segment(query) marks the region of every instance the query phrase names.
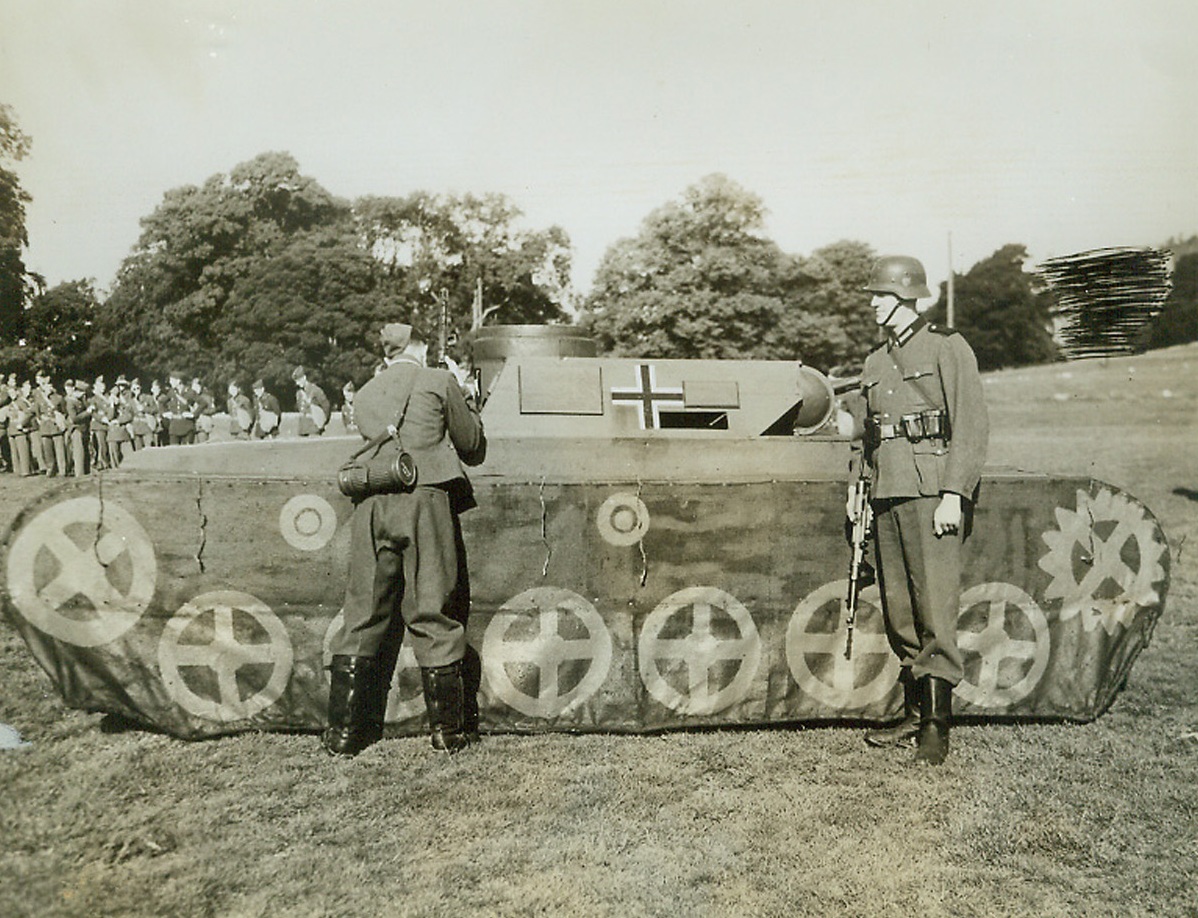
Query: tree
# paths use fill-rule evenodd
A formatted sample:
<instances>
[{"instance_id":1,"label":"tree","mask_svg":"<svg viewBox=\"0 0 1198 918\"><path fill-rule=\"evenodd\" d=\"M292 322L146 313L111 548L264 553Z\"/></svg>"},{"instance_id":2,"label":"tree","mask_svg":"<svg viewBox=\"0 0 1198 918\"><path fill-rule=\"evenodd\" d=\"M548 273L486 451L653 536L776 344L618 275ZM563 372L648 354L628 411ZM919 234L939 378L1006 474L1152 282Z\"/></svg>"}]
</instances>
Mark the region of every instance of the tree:
<instances>
[{"instance_id":1,"label":"tree","mask_svg":"<svg viewBox=\"0 0 1198 918\"><path fill-rule=\"evenodd\" d=\"M1193 250L1176 258L1172 274L1172 288L1164 303L1163 309L1150 326L1147 344L1148 348L1159 348L1198 340L1198 245Z\"/></svg>"},{"instance_id":2,"label":"tree","mask_svg":"<svg viewBox=\"0 0 1198 918\"><path fill-rule=\"evenodd\" d=\"M10 165L24 158L32 144L30 138L21 131L10 106L0 103L0 344L14 344L24 336L24 306L37 288L41 279L27 271L23 258L23 250L28 244L25 207L32 199L22 187L19 178Z\"/></svg>"},{"instance_id":3,"label":"tree","mask_svg":"<svg viewBox=\"0 0 1198 918\"><path fill-rule=\"evenodd\" d=\"M362 244L384 267L389 280L395 283L407 316L432 331L440 324L441 299L445 301L448 323L462 338L474 325L473 305L479 293L483 308L504 324L542 324L566 321L570 299L570 243L565 231L555 225L542 232L520 228L521 211L503 195L435 196L423 191L404 198L364 197L354 203L354 213Z\"/></svg>"},{"instance_id":4,"label":"tree","mask_svg":"<svg viewBox=\"0 0 1198 918\"><path fill-rule=\"evenodd\" d=\"M743 357L771 355L780 344L775 333L784 313L785 281L796 277L783 252L763 235L764 207L761 199L722 175L711 175L685 190L681 198L653 211L644 221L638 236L617 241L603 256L591 294L583 308L581 322L604 351L620 355L671 357Z\"/></svg>"},{"instance_id":5,"label":"tree","mask_svg":"<svg viewBox=\"0 0 1198 918\"><path fill-rule=\"evenodd\" d=\"M793 306L786 311L782 326L783 335L799 343L800 352L809 363L826 368L842 364L858 369L877 342L878 331L870 301L871 295L863 290L876 257L874 250L864 242L842 240L816 250L810 257L798 260L797 267L808 283L799 286Z\"/></svg>"},{"instance_id":6,"label":"tree","mask_svg":"<svg viewBox=\"0 0 1198 918\"><path fill-rule=\"evenodd\" d=\"M980 369L985 370L1042 363L1058 359L1058 352L1052 338L1050 311L1052 297L1035 276L1023 269L1028 257L1025 245L1008 244L974 266L964 275L954 274L955 300L955 326L969 342L977 357ZM926 314L933 322L944 322L947 305L947 283L941 286L939 301Z\"/></svg>"},{"instance_id":7,"label":"tree","mask_svg":"<svg viewBox=\"0 0 1198 918\"><path fill-rule=\"evenodd\" d=\"M36 368L57 377L79 375L85 367L92 327L100 302L92 280L76 280L61 283L35 296L26 312L25 323L27 347L35 356L33 360Z\"/></svg>"},{"instance_id":8,"label":"tree","mask_svg":"<svg viewBox=\"0 0 1198 918\"><path fill-rule=\"evenodd\" d=\"M274 256L296 233L342 220L349 232L349 204L337 200L312 179L300 174L295 160L287 153L266 153L234 168L228 175L214 175L201 186L186 186L168 191L155 211L142 220L142 233L134 252L123 261L115 285L98 318L92 359L102 369L164 375L173 367L208 377L218 365L223 344L219 333L234 333L223 319L229 296L238 280L248 275L258 261Z\"/></svg>"},{"instance_id":9,"label":"tree","mask_svg":"<svg viewBox=\"0 0 1198 918\"><path fill-rule=\"evenodd\" d=\"M435 331L442 290L452 323L462 332L469 331L473 293L481 280L484 300L497 305L505 322L562 321L568 289L569 241L559 228L540 233L516 227L519 211L502 196L437 197L421 192L404 199L364 198L354 204L334 198L284 153L266 153L202 184L168 190L159 206L144 220L137 248L123 261L112 293L101 309L90 357L98 369L163 376L173 368L223 388L229 379L261 376L279 392L291 392L290 369L301 363L325 388L368 379L378 358L377 331L387 320L414 320Z\"/></svg>"},{"instance_id":10,"label":"tree","mask_svg":"<svg viewBox=\"0 0 1198 918\"><path fill-rule=\"evenodd\" d=\"M617 241L604 255L580 322L596 338L602 350L621 355L708 358L800 359L826 369L847 359L863 357L874 337L867 297L858 290L866 280L873 253L864 244L844 241L825 247L806 260L788 255L764 235L764 206L761 199L722 175L709 176L687 189L680 198L650 213L637 236Z\"/></svg>"}]
</instances>

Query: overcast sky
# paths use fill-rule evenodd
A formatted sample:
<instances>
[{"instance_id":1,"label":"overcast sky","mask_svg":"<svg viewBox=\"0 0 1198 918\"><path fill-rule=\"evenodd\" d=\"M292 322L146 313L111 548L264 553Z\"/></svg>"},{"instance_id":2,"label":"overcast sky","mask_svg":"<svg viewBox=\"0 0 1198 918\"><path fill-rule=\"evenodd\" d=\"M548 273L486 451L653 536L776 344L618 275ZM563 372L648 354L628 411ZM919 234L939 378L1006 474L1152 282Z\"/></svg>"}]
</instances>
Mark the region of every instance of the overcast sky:
<instances>
[{"instance_id":1,"label":"overcast sky","mask_svg":"<svg viewBox=\"0 0 1198 918\"><path fill-rule=\"evenodd\" d=\"M303 171L339 197L436 192L503 192L522 209L531 228L562 225L575 245L575 282L585 293L604 249L704 175L721 171L765 200L768 234L786 250L803 254L844 237L924 258L934 284L946 277L950 232L955 266L961 272L1008 242L1026 243L1035 259L1113 245L1152 245L1198 230L1198 4L1190 0L975 2L969 0L704 2L517 0L418 3L388 0L0 0L0 100L11 105L34 147L17 171L31 196L27 265L52 283L90 276L106 289L139 235L139 223L172 187L197 183L268 150L290 151Z\"/></svg>"}]
</instances>

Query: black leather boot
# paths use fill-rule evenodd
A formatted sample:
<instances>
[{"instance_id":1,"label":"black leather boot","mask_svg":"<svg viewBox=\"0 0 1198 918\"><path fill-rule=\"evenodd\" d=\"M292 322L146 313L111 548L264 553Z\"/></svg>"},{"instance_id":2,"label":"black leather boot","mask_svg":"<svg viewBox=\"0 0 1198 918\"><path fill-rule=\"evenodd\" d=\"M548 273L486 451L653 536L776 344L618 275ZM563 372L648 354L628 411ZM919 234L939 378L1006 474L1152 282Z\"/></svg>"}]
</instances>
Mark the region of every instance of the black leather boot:
<instances>
[{"instance_id":1,"label":"black leather boot","mask_svg":"<svg viewBox=\"0 0 1198 918\"><path fill-rule=\"evenodd\" d=\"M328 708L328 728L322 733L322 744L330 754L343 756L354 756L380 739L382 735L382 718L376 718L378 691L378 667L376 658L338 655L333 657L330 665L331 681Z\"/></svg>"},{"instance_id":2,"label":"black leather boot","mask_svg":"<svg viewBox=\"0 0 1198 918\"><path fill-rule=\"evenodd\" d=\"M470 745L471 739L467 732L464 713L464 695L463 666L461 660L441 667L423 667L421 671L423 691L430 723L431 743L434 749L452 754Z\"/></svg>"},{"instance_id":3,"label":"black leather boot","mask_svg":"<svg viewBox=\"0 0 1198 918\"><path fill-rule=\"evenodd\" d=\"M482 673L481 660L476 650L468 645L462 662L464 695L463 704L463 714L464 728L468 741L472 743L480 742L480 713L478 699Z\"/></svg>"},{"instance_id":4,"label":"black leather boot","mask_svg":"<svg viewBox=\"0 0 1198 918\"><path fill-rule=\"evenodd\" d=\"M940 765L945 760L949 752L949 722L951 715L951 702L952 684L940 678L929 676L921 679L920 720L917 750L915 756L916 760L933 765Z\"/></svg>"},{"instance_id":5,"label":"black leather boot","mask_svg":"<svg viewBox=\"0 0 1198 918\"><path fill-rule=\"evenodd\" d=\"M904 705L902 719L893 726L867 731L864 737L866 743L875 747L914 747L919 730L920 716L920 697L918 685L906 669L900 679L904 692Z\"/></svg>"}]
</instances>

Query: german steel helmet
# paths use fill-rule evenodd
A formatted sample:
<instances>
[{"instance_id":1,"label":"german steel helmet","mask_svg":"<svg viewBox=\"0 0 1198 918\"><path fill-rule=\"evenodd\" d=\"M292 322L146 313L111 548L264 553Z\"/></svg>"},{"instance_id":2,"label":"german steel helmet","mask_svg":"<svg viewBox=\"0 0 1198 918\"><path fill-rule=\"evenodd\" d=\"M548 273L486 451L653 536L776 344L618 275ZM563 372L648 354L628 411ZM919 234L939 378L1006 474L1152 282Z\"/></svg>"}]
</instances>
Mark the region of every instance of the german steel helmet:
<instances>
[{"instance_id":1,"label":"german steel helmet","mask_svg":"<svg viewBox=\"0 0 1198 918\"><path fill-rule=\"evenodd\" d=\"M904 300L909 300L930 297L931 293L927 285L926 272L920 261L910 256L885 256L876 261L871 271L869 281L863 289L870 292L892 294Z\"/></svg>"}]
</instances>

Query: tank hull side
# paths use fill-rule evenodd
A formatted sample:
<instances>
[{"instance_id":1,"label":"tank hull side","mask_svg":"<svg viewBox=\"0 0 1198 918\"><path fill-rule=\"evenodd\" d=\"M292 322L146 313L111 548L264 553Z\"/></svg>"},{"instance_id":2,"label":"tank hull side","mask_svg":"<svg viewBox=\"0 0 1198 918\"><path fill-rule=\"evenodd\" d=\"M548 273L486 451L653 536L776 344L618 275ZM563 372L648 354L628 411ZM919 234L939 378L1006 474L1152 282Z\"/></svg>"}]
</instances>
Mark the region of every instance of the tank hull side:
<instances>
[{"instance_id":1,"label":"tank hull side","mask_svg":"<svg viewBox=\"0 0 1198 918\"><path fill-rule=\"evenodd\" d=\"M646 731L741 724L873 720L891 716L899 708L895 663L885 641L876 586L864 592L851 659L845 659L844 580L848 557L843 531L844 482L831 479L683 483L615 475L607 482L505 480L479 476L479 507L463 517L474 599L468 637L484 661L483 718L488 731ZM5 612L70 706L124 715L185 738L249 730L318 729L324 721L328 638L337 621L345 583L351 506L328 477L209 477L131 471L61 488L21 512L0 549ZM961 717L1090 720L1108 708L1164 607L1169 555L1159 525L1143 505L1109 485L1090 479L989 476L968 548L959 629L968 667L955 704ZM392 733L424 731L418 670L404 653L388 707Z\"/></svg>"}]
</instances>

